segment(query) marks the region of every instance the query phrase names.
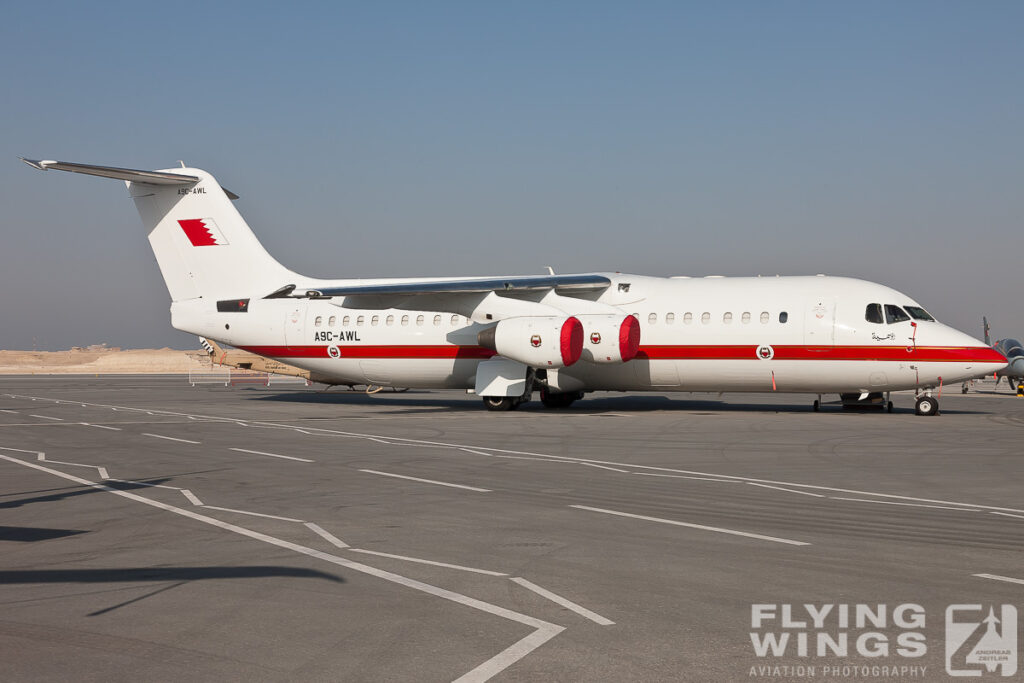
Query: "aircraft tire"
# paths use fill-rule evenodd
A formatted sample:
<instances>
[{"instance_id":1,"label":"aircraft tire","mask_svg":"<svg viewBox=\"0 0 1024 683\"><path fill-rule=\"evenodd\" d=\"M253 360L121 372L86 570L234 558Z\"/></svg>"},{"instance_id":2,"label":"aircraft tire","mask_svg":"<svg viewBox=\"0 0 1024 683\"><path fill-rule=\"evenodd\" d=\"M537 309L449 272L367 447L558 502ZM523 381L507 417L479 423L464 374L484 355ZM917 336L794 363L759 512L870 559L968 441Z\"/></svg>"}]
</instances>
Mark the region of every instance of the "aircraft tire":
<instances>
[{"instance_id":1,"label":"aircraft tire","mask_svg":"<svg viewBox=\"0 0 1024 683\"><path fill-rule=\"evenodd\" d=\"M934 398L930 396L922 396L917 399L915 406L915 414L922 416L935 416L938 412L938 401Z\"/></svg>"},{"instance_id":2,"label":"aircraft tire","mask_svg":"<svg viewBox=\"0 0 1024 683\"><path fill-rule=\"evenodd\" d=\"M892 413L894 409L894 406L892 401L891 400L887 402L886 409L888 413Z\"/></svg>"},{"instance_id":3,"label":"aircraft tire","mask_svg":"<svg viewBox=\"0 0 1024 683\"><path fill-rule=\"evenodd\" d=\"M502 412L514 410L518 405L515 397L484 396L482 399L484 405L488 411Z\"/></svg>"},{"instance_id":4,"label":"aircraft tire","mask_svg":"<svg viewBox=\"0 0 1024 683\"><path fill-rule=\"evenodd\" d=\"M820 412L820 401L816 399L815 399L812 404L812 408L814 412Z\"/></svg>"}]
</instances>

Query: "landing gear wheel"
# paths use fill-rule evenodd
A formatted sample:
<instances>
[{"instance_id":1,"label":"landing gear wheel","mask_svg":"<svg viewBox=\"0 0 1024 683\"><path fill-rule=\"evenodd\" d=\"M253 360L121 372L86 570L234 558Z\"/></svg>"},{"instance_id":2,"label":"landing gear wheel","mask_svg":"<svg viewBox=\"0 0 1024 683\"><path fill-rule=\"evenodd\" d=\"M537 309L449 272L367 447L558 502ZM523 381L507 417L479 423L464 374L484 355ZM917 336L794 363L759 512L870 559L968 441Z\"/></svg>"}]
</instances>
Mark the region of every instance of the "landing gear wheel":
<instances>
[{"instance_id":1,"label":"landing gear wheel","mask_svg":"<svg viewBox=\"0 0 1024 683\"><path fill-rule=\"evenodd\" d=\"M969 390L968 384L964 383L961 388L961 390L962 394L967 394Z\"/></svg>"},{"instance_id":2,"label":"landing gear wheel","mask_svg":"<svg viewBox=\"0 0 1024 683\"><path fill-rule=\"evenodd\" d=\"M815 412L819 412L820 410L820 400L814 400L813 403L813 411Z\"/></svg>"},{"instance_id":3,"label":"landing gear wheel","mask_svg":"<svg viewBox=\"0 0 1024 683\"><path fill-rule=\"evenodd\" d=\"M552 393L546 390L540 390L540 396L541 402L545 407L550 409L565 408L569 407L574 401L582 397L578 392L561 393Z\"/></svg>"},{"instance_id":4,"label":"landing gear wheel","mask_svg":"<svg viewBox=\"0 0 1024 683\"><path fill-rule=\"evenodd\" d=\"M887 403L886 409L888 413L892 413L894 409L893 403L890 399Z\"/></svg>"},{"instance_id":5,"label":"landing gear wheel","mask_svg":"<svg viewBox=\"0 0 1024 683\"><path fill-rule=\"evenodd\" d=\"M930 396L921 396L916 400L915 411L915 415L928 416L935 416L938 412L938 401L934 398Z\"/></svg>"},{"instance_id":6,"label":"landing gear wheel","mask_svg":"<svg viewBox=\"0 0 1024 683\"><path fill-rule=\"evenodd\" d=\"M484 396L482 399L487 410L492 411L511 411L518 407L517 397Z\"/></svg>"}]
</instances>

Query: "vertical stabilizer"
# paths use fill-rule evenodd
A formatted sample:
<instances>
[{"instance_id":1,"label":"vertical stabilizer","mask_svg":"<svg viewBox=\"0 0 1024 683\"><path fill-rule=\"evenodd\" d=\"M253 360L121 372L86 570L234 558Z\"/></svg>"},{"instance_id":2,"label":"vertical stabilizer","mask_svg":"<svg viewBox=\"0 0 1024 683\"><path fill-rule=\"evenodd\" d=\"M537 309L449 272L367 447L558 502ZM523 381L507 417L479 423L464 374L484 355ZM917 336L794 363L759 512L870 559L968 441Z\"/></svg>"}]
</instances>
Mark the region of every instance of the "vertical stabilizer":
<instances>
[{"instance_id":1,"label":"vertical stabilizer","mask_svg":"<svg viewBox=\"0 0 1024 683\"><path fill-rule=\"evenodd\" d=\"M199 169L183 168L148 171L47 160L21 159L38 170L59 170L125 181L138 210L172 300L178 302L201 299L216 300L265 296L296 280L297 276L272 258L264 249L231 202L238 198L224 190L210 174Z\"/></svg>"}]
</instances>

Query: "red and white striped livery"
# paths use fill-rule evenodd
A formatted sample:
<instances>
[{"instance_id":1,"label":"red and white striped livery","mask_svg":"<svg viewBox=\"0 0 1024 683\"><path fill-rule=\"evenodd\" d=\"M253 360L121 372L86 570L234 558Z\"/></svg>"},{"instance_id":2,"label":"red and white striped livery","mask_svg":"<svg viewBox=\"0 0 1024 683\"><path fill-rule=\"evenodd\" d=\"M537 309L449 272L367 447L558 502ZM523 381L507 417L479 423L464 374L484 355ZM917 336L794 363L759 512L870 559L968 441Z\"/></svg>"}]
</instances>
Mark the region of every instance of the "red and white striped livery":
<instances>
[{"instance_id":1,"label":"red and white striped livery","mask_svg":"<svg viewBox=\"0 0 1024 683\"><path fill-rule=\"evenodd\" d=\"M491 410L512 409L539 391L545 406L565 406L589 391L711 391L840 394L846 404L892 405L884 396L894 390L917 389L917 413L936 414L934 388L1002 369L1007 359L986 344L938 322L910 297L880 284L842 277L663 278L615 273L497 277L324 280L302 276L282 266L265 251L232 204L233 195L222 189L210 173L192 168L147 171L60 162L24 160L35 168L61 170L124 180L140 214L172 300L171 315L173 327L311 370L314 379L328 383L474 390Z\"/></svg>"}]
</instances>

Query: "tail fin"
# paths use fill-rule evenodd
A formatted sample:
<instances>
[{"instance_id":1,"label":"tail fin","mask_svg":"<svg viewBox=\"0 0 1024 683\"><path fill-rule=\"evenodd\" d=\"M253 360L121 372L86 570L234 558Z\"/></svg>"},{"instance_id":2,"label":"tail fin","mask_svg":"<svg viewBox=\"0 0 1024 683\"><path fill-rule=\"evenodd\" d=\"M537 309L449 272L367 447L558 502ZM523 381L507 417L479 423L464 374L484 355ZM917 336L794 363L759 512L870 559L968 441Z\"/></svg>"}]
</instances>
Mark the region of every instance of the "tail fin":
<instances>
[{"instance_id":1,"label":"tail fin","mask_svg":"<svg viewBox=\"0 0 1024 683\"><path fill-rule=\"evenodd\" d=\"M990 330L989 325L985 316L983 316L983 324L984 340L985 344L991 346L990 334Z\"/></svg>"},{"instance_id":2,"label":"tail fin","mask_svg":"<svg viewBox=\"0 0 1024 683\"><path fill-rule=\"evenodd\" d=\"M138 210L170 295L174 302L202 298L218 300L253 296L261 297L295 281L297 276L275 260L267 253L231 202L236 197L223 189L212 175L199 169L187 168L147 171L49 161L22 160L40 170L62 170L124 180Z\"/></svg>"}]
</instances>

